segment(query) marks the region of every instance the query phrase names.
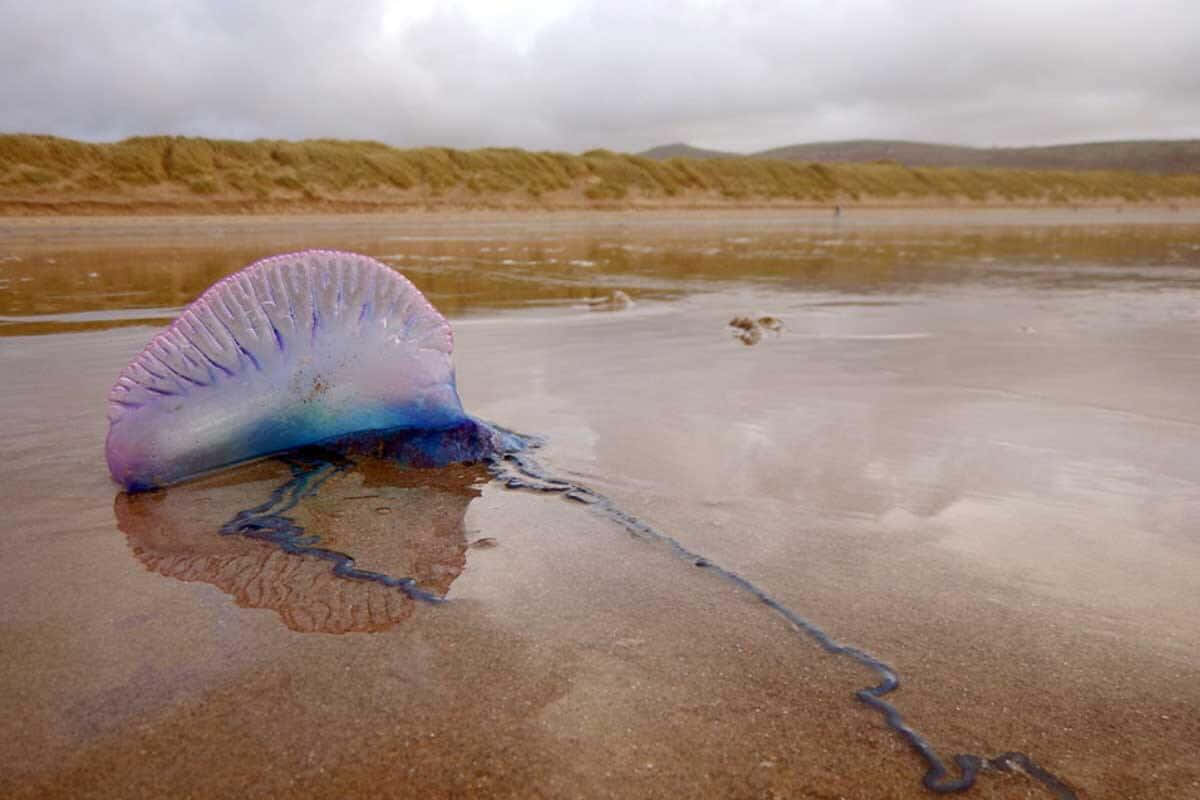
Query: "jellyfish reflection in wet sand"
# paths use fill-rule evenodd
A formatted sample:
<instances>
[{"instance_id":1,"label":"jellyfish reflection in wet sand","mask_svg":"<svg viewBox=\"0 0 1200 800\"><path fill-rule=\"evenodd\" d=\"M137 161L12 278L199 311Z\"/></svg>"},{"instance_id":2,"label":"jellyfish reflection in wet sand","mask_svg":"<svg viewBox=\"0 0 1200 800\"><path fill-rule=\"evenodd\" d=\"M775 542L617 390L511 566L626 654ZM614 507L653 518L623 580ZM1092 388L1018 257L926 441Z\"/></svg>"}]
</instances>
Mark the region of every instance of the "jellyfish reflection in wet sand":
<instances>
[{"instance_id":1,"label":"jellyfish reflection in wet sand","mask_svg":"<svg viewBox=\"0 0 1200 800\"><path fill-rule=\"evenodd\" d=\"M136 557L151 571L183 581L201 581L217 587L242 607L273 610L291 630L306 633L382 632L410 618L419 600L385 581L348 579L337 574L328 559L315 554L318 549L331 553L354 553L357 567L401 571L425 592L442 597L465 568L469 543L465 523L467 508L489 476L482 467L458 465L420 471L408 469L391 459L359 458L351 470L289 457L245 464L161 492L121 493L115 503L115 517ZM213 535L231 522L229 508L251 507L294 479L294 472L316 467L329 473L319 489L287 511L287 527L320 532L320 541L302 552L233 529L232 535ZM280 502L234 524L244 528L274 516L291 498L281 495Z\"/></svg>"},{"instance_id":2,"label":"jellyfish reflection in wet sand","mask_svg":"<svg viewBox=\"0 0 1200 800\"><path fill-rule=\"evenodd\" d=\"M463 410L454 379L451 326L406 278L367 256L331 251L309 251L264 259L220 281L193 302L122 371L110 394L106 454L111 476L129 492L116 499L117 520L142 564L163 575L215 584L245 606L273 609L294 630L330 633L383 630L407 619L415 602L439 603L465 563L464 513L481 480L497 479L506 487L562 495L641 538L669 546L690 568L700 568L748 593L831 654L846 657L876 673L877 683L855 693L925 762L924 786L936 793L964 792L985 769L1026 773L1054 798L1075 798L1072 787L1021 753L953 756L954 771L885 697L899 687L898 675L879 658L835 639L742 576L722 568L588 488L545 472L530 454L539 442L472 417ZM232 503L210 529L194 529L195 504ZM371 546L392 549L386 564L403 564L410 574L396 575L371 569ZM238 480L222 472L162 493L156 489L268 456L278 459L237 468ZM242 508L229 487L260 486L265 496ZM344 542L328 531L358 531ZM433 468L424 478L412 478L414 468Z\"/></svg>"}]
</instances>

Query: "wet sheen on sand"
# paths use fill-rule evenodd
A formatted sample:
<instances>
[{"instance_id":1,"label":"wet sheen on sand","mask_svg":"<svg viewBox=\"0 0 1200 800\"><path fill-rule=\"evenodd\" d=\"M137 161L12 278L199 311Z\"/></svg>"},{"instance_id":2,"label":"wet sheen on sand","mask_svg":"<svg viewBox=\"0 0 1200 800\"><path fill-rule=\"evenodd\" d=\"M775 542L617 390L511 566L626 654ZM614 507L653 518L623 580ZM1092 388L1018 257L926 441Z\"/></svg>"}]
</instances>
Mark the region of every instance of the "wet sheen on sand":
<instances>
[{"instance_id":1,"label":"wet sheen on sand","mask_svg":"<svg viewBox=\"0 0 1200 800\"><path fill-rule=\"evenodd\" d=\"M121 496L103 468L104 400L114 376L159 325L214 280L268 253L314 245L361 250L399 268L451 318L463 405L483 418L549 439L537 458L555 474L591 487L718 565L737 572L834 636L890 663L903 682L890 699L942 754L1026 752L1085 797L1199 797L1200 545L1193 528L1200 503L1200 221L1069 216L825 219L766 215L417 219L21 221L0 225L0 404L5 419L0 624L4 735L0 742L0 794L20 796L543 796L922 797L920 760L853 696L873 679L868 670L825 653L744 592L563 498L507 490L474 467L411 473L365 458L296 505L294 520L366 569L411 577L452 601L433 606L334 577L320 564L215 531L287 479L286 465L268 460L146 496ZM984 772L969 797L1050 797L1022 774ZM748 347L727 326L734 316L766 314L784 321ZM620 311L594 302L621 290L636 302Z\"/></svg>"}]
</instances>

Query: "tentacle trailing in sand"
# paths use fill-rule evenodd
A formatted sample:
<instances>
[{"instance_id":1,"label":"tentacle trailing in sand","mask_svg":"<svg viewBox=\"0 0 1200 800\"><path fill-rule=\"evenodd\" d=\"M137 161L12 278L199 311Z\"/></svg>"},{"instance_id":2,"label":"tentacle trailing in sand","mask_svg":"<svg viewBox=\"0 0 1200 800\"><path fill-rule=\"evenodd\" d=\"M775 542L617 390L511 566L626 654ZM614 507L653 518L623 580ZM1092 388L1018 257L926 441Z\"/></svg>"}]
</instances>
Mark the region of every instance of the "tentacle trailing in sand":
<instances>
[{"instance_id":1,"label":"tentacle trailing in sand","mask_svg":"<svg viewBox=\"0 0 1200 800\"><path fill-rule=\"evenodd\" d=\"M286 515L303 497L311 495L334 473L346 469L351 463L334 451L310 451L285 458L292 470L292 479L276 489L264 503L251 509L240 511L219 530L222 535L240 535L274 544L286 553L314 558L330 562L333 574L342 578L372 582L388 588L399 589L412 599L435 603L442 601L442 597L423 590L412 577L396 577L377 572L359 569L351 555L317 546L320 536L305 535L305 531Z\"/></svg>"},{"instance_id":2,"label":"tentacle trailing in sand","mask_svg":"<svg viewBox=\"0 0 1200 800\"><path fill-rule=\"evenodd\" d=\"M348 253L311 251L262 260L212 286L123 370L109 396L108 464L113 478L131 491L163 486L231 464L286 452L292 476L259 505L237 512L219 533L271 543L290 556L328 562L335 577L402 592L410 599L440 604L442 595L422 589L413 578L359 569L350 555L320 546L320 536L308 533L287 514L305 497L312 496L329 477L349 468L353 454L364 453L419 467L443 466L456 462L480 462L507 488L557 494L584 505L644 541L664 545L685 560L748 593L830 654L844 656L875 672L879 681L855 693L925 762L924 786L940 794L970 789L982 770L1024 771L1060 800L1074 800L1074 790L1026 755L1013 752L990 758L968 754L954 755L957 777L925 737L908 725L887 697L901 686L897 673L880 658L842 643L744 577L718 565L622 509L602 494L544 471L527 451L540 442L467 416L458 397L451 360L452 336L448 323L406 279L373 259Z\"/></svg>"},{"instance_id":3,"label":"tentacle trailing in sand","mask_svg":"<svg viewBox=\"0 0 1200 800\"><path fill-rule=\"evenodd\" d=\"M923 734L910 727L896 706L884 697L901 688L899 674L883 660L859 648L837 642L828 632L784 605L744 576L722 567L617 506L611 499L585 486L547 473L526 450L490 454L484 460L491 477L507 488L558 495L579 503L623 528L639 540L664 545L692 566L705 570L748 593L832 655L844 656L873 671L880 681L856 692L857 699L881 715L886 723L925 762L924 787L940 795L968 791L983 770L1022 772L1041 784L1056 800L1078 800L1073 788L1022 752L1008 752L992 757L958 753L951 759L958 769L957 777ZM410 599L435 604L444 602L443 596L423 589L411 577L397 577L356 568L351 555L319 547L320 536L309 534L286 514L303 498L314 495L323 483L334 474L354 466L339 453L325 449L312 449L284 457L291 469L291 478L274 490L263 504L236 513L219 531L224 535L239 535L276 544L286 553L329 561L333 574L345 579L368 582L404 592Z\"/></svg>"},{"instance_id":4,"label":"tentacle trailing in sand","mask_svg":"<svg viewBox=\"0 0 1200 800\"><path fill-rule=\"evenodd\" d=\"M1077 795L1069 785L1036 763L1026 754L1011 751L991 758L970 754L959 754L952 757L960 772L956 778L929 741L906 723L898 709L884 697L901 687L899 677L895 670L880 659L856 647L839 643L825 630L787 607L742 575L722 567L683 545L680 541L622 510L607 497L584 486L549 474L528 453L497 454L489 460L489 471L508 488L558 494L569 500L587 505L596 513L619 525L638 539L665 545L676 554L696 567L704 569L745 591L783 618L797 631L814 640L828 653L847 657L879 675L879 683L855 692L859 700L882 715L886 723L922 758L927 769L922 781L925 787L939 794L957 793L972 788L981 770L1022 771L1040 783L1058 800L1077 800Z\"/></svg>"}]
</instances>

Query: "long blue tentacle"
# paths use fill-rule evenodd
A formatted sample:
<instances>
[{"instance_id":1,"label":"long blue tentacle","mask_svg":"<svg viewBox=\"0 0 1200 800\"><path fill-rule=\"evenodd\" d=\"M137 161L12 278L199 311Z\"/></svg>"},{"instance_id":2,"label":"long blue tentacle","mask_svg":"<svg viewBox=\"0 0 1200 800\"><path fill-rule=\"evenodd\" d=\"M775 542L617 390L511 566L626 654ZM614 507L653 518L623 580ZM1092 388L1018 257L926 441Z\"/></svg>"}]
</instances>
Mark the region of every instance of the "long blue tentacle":
<instances>
[{"instance_id":1,"label":"long blue tentacle","mask_svg":"<svg viewBox=\"0 0 1200 800\"><path fill-rule=\"evenodd\" d=\"M879 675L878 684L858 690L855 695L861 702L881 714L886 724L918 754L927 767L922 782L927 789L940 794L963 792L971 788L982 770L1021 771L1040 783L1058 800L1077 800L1077 793L1064 781L1036 763L1025 753L1009 752L988 758L972 754L959 754L952 756L959 773L956 777L926 738L910 726L896 707L884 697L901 687L898 673L882 660L856 647L840 643L821 627L790 609L744 576L720 566L615 505L611 499L589 488L549 474L527 452L496 454L488 463L490 473L508 488L560 494L566 499L585 504L597 513L617 523L637 538L665 544L678 556L744 590L783 618L798 632L806 635L830 654L847 657Z\"/></svg>"}]
</instances>

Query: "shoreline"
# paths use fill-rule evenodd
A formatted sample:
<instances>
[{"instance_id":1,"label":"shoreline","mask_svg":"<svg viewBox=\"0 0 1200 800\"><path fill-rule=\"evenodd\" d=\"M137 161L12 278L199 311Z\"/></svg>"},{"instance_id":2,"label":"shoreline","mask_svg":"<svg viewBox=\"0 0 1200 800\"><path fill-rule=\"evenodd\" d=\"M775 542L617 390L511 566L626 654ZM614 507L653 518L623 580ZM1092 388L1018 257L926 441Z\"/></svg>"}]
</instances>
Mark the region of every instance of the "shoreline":
<instances>
[{"instance_id":1,"label":"shoreline","mask_svg":"<svg viewBox=\"0 0 1200 800\"><path fill-rule=\"evenodd\" d=\"M778 227L841 230L847 231L897 227L931 228L968 226L985 228L1108 225L1200 225L1200 207L1166 208L1159 206L1066 208L1058 207L905 207L843 208L839 216L826 207L769 207L627 209L617 210L556 208L552 209L413 209L396 212L312 212L244 214L117 214L0 216L0 245L70 247L73 243L90 246L103 240L127 241L134 237L144 245L156 240L177 241L218 230L225 240L291 237L299 225L315 240L393 234L425 236L436 230L446 235L482 227L499 234L543 226L557 230L594 230L623 227L672 229L676 233L715 228Z\"/></svg>"},{"instance_id":2,"label":"shoreline","mask_svg":"<svg viewBox=\"0 0 1200 800\"><path fill-rule=\"evenodd\" d=\"M349 206L296 206L291 208L245 212L215 209L146 210L135 212L58 213L0 214L0 226L33 226L72 221L101 225L118 221L180 220L244 222L248 224L265 220L286 220L292 222L307 219L385 220L427 219L453 221L478 219L523 221L541 218L582 221L620 219L743 220L868 221L897 220L929 221L947 218L955 224L973 220L997 221L1018 218L1102 220L1145 219L1200 221L1200 202L1193 204L1144 203L1072 205L993 204L989 205L938 204L822 205L706 205L585 207L581 206L414 206L361 209Z\"/></svg>"},{"instance_id":3,"label":"shoreline","mask_svg":"<svg viewBox=\"0 0 1200 800\"><path fill-rule=\"evenodd\" d=\"M33 200L0 198L0 219L95 217L187 217L356 216L504 214L519 215L557 214L668 213L810 212L833 215L854 212L942 212L1015 211L1028 212L1159 211L1169 213L1200 210L1200 198L1190 198L1148 201L1119 198L1090 199L1068 202L1017 202L956 200L951 198L895 200L883 197L821 201L794 201L648 200L631 202L534 202L506 200L466 202L455 199L400 202L328 199L317 201L202 201L137 199L125 202L91 199Z\"/></svg>"}]
</instances>

